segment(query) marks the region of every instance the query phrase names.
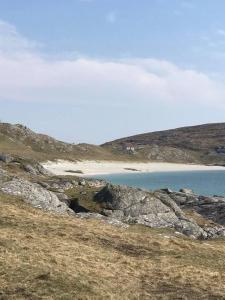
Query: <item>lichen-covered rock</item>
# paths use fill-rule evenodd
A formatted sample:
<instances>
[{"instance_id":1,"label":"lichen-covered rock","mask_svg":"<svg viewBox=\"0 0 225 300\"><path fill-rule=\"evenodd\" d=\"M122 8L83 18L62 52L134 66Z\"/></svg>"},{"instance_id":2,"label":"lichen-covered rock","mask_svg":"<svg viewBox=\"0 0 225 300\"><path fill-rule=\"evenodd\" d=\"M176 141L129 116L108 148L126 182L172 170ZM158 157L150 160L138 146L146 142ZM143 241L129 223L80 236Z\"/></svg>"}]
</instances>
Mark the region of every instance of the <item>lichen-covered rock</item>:
<instances>
[{"instance_id":1,"label":"lichen-covered rock","mask_svg":"<svg viewBox=\"0 0 225 300\"><path fill-rule=\"evenodd\" d=\"M95 197L95 201L101 204L103 213L107 216L129 224L142 224L146 226L157 228L166 227L174 228L178 231L190 237L201 239L206 239L210 237L222 235L224 234L224 229L220 227L214 230L208 228L208 231L201 227L192 219L186 216L185 212L180 208L171 196L172 192L168 193L163 191L150 192L125 186L121 186L109 184L99 192ZM180 202L183 202L188 196L183 193Z\"/></svg>"},{"instance_id":2,"label":"lichen-covered rock","mask_svg":"<svg viewBox=\"0 0 225 300\"><path fill-rule=\"evenodd\" d=\"M0 184L0 191L10 195L19 196L34 207L58 213L65 214L74 214L74 212L64 203L60 201L56 195L52 192L45 189L39 185L20 178L14 178L11 180L7 181Z\"/></svg>"},{"instance_id":3,"label":"lichen-covered rock","mask_svg":"<svg viewBox=\"0 0 225 300\"><path fill-rule=\"evenodd\" d=\"M201 196L194 194L191 195L189 194L179 192L175 192L168 195L179 205L182 210L188 209L192 209L202 216L203 217L216 223L223 225L225 224L225 199L224 197L216 196L211 197L209 196Z\"/></svg>"}]
</instances>

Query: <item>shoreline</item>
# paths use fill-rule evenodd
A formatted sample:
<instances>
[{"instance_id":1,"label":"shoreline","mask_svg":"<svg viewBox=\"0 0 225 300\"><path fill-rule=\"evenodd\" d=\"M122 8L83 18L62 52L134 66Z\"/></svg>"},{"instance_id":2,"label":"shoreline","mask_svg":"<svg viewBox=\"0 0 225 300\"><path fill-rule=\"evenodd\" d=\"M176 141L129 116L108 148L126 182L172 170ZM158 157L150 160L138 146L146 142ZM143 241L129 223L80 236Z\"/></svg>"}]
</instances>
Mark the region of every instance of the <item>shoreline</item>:
<instances>
[{"instance_id":1,"label":"shoreline","mask_svg":"<svg viewBox=\"0 0 225 300\"><path fill-rule=\"evenodd\" d=\"M221 170L225 171L225 167L219 166L212 166L189 164L172 163L160 162L147 162L145 163L141 162L137 162L105 161L100 161L86 160L82 161L74 162L63 160L59 160L55 162L51 161L43 162L42 164L46 169L50 171L55 175L70 175L83 177L88 176L108 175L113 174L129 174L161 172L166 172L189 171L200 171Z\"/></svg>"}]
</instances>

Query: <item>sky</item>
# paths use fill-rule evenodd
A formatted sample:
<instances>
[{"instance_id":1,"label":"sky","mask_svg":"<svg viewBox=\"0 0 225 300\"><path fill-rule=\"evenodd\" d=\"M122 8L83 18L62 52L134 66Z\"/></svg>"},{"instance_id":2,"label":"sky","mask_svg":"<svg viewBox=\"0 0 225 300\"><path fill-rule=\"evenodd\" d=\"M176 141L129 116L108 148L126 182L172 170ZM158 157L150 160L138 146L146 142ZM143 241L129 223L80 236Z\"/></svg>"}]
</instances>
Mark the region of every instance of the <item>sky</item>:
<instances>
[{"instance_id":1,"label":"sky","mask_svg":"<svg viewBox=\"0 0 225 300\"><path fill-rule=\"evenodd\" d=\"M51 135L61 140L76 143L84 142L96 144L100 144L110 140L135 134L184 126L225 121L225 0L65 0L0 0L0 118L1 122L21 123L36 131Z\"/></svg>"}]
</instances>

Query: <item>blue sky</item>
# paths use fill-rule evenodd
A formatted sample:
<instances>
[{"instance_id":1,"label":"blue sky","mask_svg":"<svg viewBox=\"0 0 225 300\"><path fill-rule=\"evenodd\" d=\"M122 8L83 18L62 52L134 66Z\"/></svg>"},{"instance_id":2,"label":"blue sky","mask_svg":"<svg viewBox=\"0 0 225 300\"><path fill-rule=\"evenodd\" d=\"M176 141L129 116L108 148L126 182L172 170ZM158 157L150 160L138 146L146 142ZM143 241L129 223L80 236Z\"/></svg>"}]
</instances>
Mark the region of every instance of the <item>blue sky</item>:
<instances>
[{"instance_id":1,"label":"blue sky","mask_svg":"<svg viewBox=\"0 0 225 300\"><path fill-rule=\"evenodd\" d=\"M35 130L47 133L65 141L99 143L119 137L145 132L195 124L225 121L225 21L224 17L225 5L224 0L128 0L69 0L65 1L55 0L0 0L0 90L1 120L16 123L23 123Z\"/></svg>"}]
</instances>

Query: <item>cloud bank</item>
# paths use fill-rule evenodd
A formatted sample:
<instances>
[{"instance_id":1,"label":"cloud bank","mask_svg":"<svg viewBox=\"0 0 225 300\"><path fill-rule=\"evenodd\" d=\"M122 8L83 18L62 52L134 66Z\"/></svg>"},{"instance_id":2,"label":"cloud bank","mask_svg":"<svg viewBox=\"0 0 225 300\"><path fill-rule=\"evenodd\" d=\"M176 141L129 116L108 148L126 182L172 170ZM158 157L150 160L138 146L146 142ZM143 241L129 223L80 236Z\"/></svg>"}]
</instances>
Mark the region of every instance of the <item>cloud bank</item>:
<instances>
[{"instance_id":1,"label":"cloud bank","mask_svg":"<svg viewBox=\"0 0 225 300\"><path fill-rule=\"evenodd\" d=\"M24 37L10 24L0 21L0 98L2 101L7 99L19 101L65 101L77 103L85 103L105 105L141 105L154 106L154 103L158 103L176 105L180 105L189 103L195 105L225 107L225 85L212 79L205 74L194 70L183 69L170 62L151 58L147 59L137 59L109 60L87 58L65 59L49 59L39 53L37 49L39 44L29 40Z\"/></svg>"}]
</instances>

